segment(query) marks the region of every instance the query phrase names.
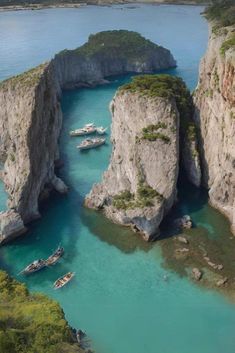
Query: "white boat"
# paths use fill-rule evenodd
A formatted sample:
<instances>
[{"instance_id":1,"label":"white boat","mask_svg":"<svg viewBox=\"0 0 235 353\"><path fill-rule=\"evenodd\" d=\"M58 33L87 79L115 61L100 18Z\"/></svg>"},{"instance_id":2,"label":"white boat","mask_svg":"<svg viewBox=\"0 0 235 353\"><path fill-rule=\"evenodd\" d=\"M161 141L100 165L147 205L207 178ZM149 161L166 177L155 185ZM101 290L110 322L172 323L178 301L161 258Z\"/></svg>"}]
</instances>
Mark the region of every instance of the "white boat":
<instances>
[{"instance_id":1,"label":"white boat","mask_svg":"<svg viewBox=\"0 0 235 353\"><path fill-rule=\"evenodd\" d=\"M68 273L61 277L55 281L53 287L55 288L53 289L58 289L63 287L65 285L74 277L75 273L76 272L68 272Z\"/></svg>"},{"instance_id":2,"label":"white boat","mask_svg":"<svg viewBox=\"0 0 235 353\"><path fill-rule=\"evenodd\" d=\"M96 131L99 135L104 135L106 133L107 129L108 128L105 128L101 126L102 127L98 127L97 126Z\"/></svg>"},{"instance_id":3,"label":"white boat","mask_svg":"<svg viewBox=\"0 0 235 353\"><path fill-rule=\"evenodd\" d=\"M70 136L81 136L88 135L92 134L96 132L96 127L92 124L88 124L86 125L82 128L71 131L70 132Z\"/></svg>"},{"instance_id":4,"label":"white boat","mask_svg":"<svg viewBox=\"0 0 235 353\"><path fill-rule=\"evenodd\" d=\"M94 148L96 148L104 144L105 144L106 140L105 138L94 138L92 139L86 139L82 141L80 145L77 146L78 149L83 150Z\"/></svg>"}]
</instances>

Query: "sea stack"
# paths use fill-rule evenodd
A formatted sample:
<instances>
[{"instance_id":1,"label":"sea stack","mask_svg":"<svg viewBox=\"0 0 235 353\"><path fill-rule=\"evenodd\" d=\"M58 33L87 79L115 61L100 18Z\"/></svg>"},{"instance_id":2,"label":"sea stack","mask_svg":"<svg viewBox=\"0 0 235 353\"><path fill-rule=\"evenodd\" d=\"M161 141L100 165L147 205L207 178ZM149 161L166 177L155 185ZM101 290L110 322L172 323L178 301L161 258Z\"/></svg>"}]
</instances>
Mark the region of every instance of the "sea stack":
<instances>
[{"instance_id":1,"label":"sea stack","mask_svg":"<svg viewBox=\"0 0 235 353\"><path fill-rule=\"evenodd\" d=\"M134 32L122 30L103 32L90 36L88 42L78 49L72 50L65 50L58 54L49 62L0 83L0 157L4 167L1 174L8 196L8 206L15 218L7 223L7 214L2 214L0 218L0 229L4 229L4 234L0 234L0 242L9 240L25 231L25 224L40 216L39 209L39 200L44 191L55 189L59 192L63 193L67 192L67 186L55 175L55 162L59 157L58 141L62 124L62 115L60 103L61 89L66 88L71 88L101 84L107 81L108 76L131 72L138 73L144 72L151 73L159 69L174 67L176 63L170 51L153 43Z\"/></svg>"},{"instance_id":2,"label":"sea stack","mask_svg":"<svg viewBox=\"0 0 235 353\"><path fill-rule=\"evenodd\" d=\"M113 149L109 169L104 173L102 182L93 186L92 190L86 198L85 203L88 208L103 209L107 217L120 224L132 226L141 232L145 240L153 240L159 233L159 226L164 217L169 211L177 199L177 190L176 186L178 178L180 157L180 135L186 136L191 124L190 119L192 104L190 94L182 80L179 78L167 75L145 75L135 77L130 84L125 85L119 89L110 105L112 116L112 134L111 138Z\"/></svg>"}]
</instances>

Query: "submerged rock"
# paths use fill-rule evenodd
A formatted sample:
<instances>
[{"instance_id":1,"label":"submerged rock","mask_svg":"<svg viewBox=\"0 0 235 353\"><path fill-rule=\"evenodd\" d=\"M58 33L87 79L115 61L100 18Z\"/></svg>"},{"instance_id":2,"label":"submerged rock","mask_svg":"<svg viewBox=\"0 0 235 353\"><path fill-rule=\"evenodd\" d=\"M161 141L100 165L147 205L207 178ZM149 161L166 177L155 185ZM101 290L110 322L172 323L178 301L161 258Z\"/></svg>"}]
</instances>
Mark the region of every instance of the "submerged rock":
<instances>
[{"instance_id":1,"label":"submerged rock","mask_svg":"<svg viewBox=\"0 0 235 353\"><path fill-rule=\"evenodd\" d=\"M193 268L192 271L193 278L198 281L201 279L203 274L202 273L198 268Z\"/></svg>"},{"instance_id":2,"label":"submerged rock","mask_svg":"<svg viewBox=\"0 0 235 353\"><path fill-rule=\"evenodd\" d=\"M224 268L222 264L216 264L212 262L208 256L205 256L203 257L205 261L206 261L208 265L214 269L219 270L223 270L223 268Z\"/></svg>"},{"instance_id":3,"label":"submerged rock","mask_svg":"<svg viewBox=\"0 0 235 353\"><path fill-rule=\"evenodd\" d=\"M190 243L189 242L187 238L183 236L178 236L176 239L180 242L186 244Z\"/></svg>"},{"instance_id":4,"label":"submerged rock","mask_svg":"<svg viewBox=\"0 0 235 353\"><path fill-rule=\"evenodd\" d=\"M183 228L188 229L192 228L192 221L190 216L188 215L184 215L183 217L176 219L174 223L176 224L174 225L180 228Z\"/></svg>"},{"instance_id":5,"label":"submerged rock","mask_svg":"<svg viewBox=\"0 0 235 353\"><path fill-rule=\"evenodd\" d=\"M216 282L217 287L219 287L224 286L228 281L228 279L229 278L225 277L221 279Z\"/></svg>"}]
</instances>

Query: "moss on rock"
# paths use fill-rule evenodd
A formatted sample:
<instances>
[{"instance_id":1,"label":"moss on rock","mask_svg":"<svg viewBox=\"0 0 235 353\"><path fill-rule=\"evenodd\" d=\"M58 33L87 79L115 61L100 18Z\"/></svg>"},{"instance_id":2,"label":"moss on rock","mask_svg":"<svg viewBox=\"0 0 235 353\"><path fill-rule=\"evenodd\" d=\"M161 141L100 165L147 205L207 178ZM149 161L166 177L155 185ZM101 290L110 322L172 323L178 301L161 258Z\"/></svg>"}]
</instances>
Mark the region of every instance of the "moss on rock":
<instances>
[{"instance_id":1,"label":"moss on rock","mask_svg":"<svg viewBox=\"0 0 235 353\"><path fill-rule=\"evenodd\" d=\"M116 194L113 198L113 206L118 209L123 210L139 208L152 207L154 203L154 201L158 200L159 202L163 199L162 195L158 193L158 192L145 182L141 181L140 180L138 186L137 190L136 195L127 190L123 191L117 195Z\"/></svg>"}]
</instances>

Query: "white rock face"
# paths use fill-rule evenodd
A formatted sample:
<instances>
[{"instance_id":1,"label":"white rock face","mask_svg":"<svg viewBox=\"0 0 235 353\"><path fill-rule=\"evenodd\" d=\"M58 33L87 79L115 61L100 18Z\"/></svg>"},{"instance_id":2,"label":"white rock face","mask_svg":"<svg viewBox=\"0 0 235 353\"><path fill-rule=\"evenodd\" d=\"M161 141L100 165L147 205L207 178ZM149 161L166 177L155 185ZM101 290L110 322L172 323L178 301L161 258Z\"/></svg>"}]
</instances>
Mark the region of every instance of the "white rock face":
<instances>
[{"instance_id":1,"label":"white rock face","mask_svg":"<svg viewBox=\"0 0 235 353\"><path fill-rule=\"evenodd\" d=\"M200 141L203 172L203 180L204 184L209 190L209 196L211 204L222 212L228 217L232 224L232 229L235 230L235 131L235 52L231 49L226 52L224 57L219 51L223 42L231 34L223 35L215 35L211 33L207 52L201 63L199 83L195 93L195 103L196 109L195 120L200 130L201 137Z\"/></svg>"},{"instance_id":2,"label":"white rock face","mask_svg":"<svg viewBox=\"0 0 235 353\"><path fill-rule=\"evenodd\" d=\"M182 156L183 163L186 173L188 179L191 183L197 187L201 187L201 169L200 156L199 151L198 138L194 139L190 139L186 137L183 141Z\"/></svg>"},{"instance_id":3,"label":"white rock face","mask_svg":"<svg viewBox=\"0 0 235 353\"><path fill-rule=\"evenodd\" d=\"M9 210L5 212L0 212L0 243L3 243L20 235L26 232L26 229L22 220L19 214L13 210Z\"/></svg>"},{"instance_id":4,"label":"white rock face","mask_svg":"<svg viewBox=\"0 0 235 353\"><path fill-rule=\"evenodd\" d=\"M177 195L176 184L178 176L179 162L179 114L174 101L158 97L152 98L141 96L137 93L125 92L120 91L116 95L111 104L112 120L112 135L111 139L113 144L112 156L108 170L104 173L102 183L95 185L86 199L86 206L93 208L104 208L105 214L115 222L126 225L133 225L144 234L145 239L150 240L158 234L158 228L164 216L170 209L175 201ZM114 207L112 201L113 197L123 191L129 190L132 194L137 195L138 191L138 185L140 178L148 185L162 195L162 199L154 198L152 207L144 207L124 210ZM170 144L159 138L154 141L142 139L143 133L142 129L152 124L161 124L165 124L165 128L159 128L158 132L163 134L169 138Z\"/></svg>"},{"instance_id":5,"label":"white rock face","mask_svg":"<svg viewBox=\"0 0 235 353\"><path fill-rule=\"evenodd\" d=\"M4 167L3 180L7 191L9 195L8 204L9 208L15 209L20 215L25 224L39 216L38 207L38 199L46 184L50 184L54 177L54 162L59 156L57 143L60 132L62 121L62 115L57 92L53 79L53 71L50 64L46 64L34 70L29 74L22 75L22 80L14 79L7 81L2 84L0 91L0 104L1 108L0 129L1 142L0 145L0 150L5 162Z\"/></svg>"},{"instance_id":6,"label":"white rock face","mask_svg":"<svg viewBox=\"0 0 235 353\"><path fill-rule=\"evenodd\" d=\"M117 42L117 31L108 35L108 49L103 52L103 47L89 48L89 54L85 51L66 51L59 54L49 63L44 64L26 73L0 83L0 158L4 165L4 170L0 172L9 196L8 203L9 208L14 209L25 224L39 217L38 202L40 196L51 188L63 193L67 192L67 186L55 175L54 168L55 161L59 158L58 142L62 123L62 114L59 100L62 88L69 87L77 87L105 83L105 77L117 74L124 74L128 72L152 72L157 69L171 67L176 65L174 58L168 50L151 43L140 37L142 45L147 43L148 49L145 53L133 45L138 35L131 32L125 32L126 38L132 43L133 52L129 50L128 57L122 48L112 48L110 36L114 35ZM5 243L8 237L3 234ZM124 40L121 45L126 45ZM92 54L90 49L95 50ZM140 51L142 56L139 60ZM6 217L10 214L6 213Z\"/></svg>"}]
</instances>

